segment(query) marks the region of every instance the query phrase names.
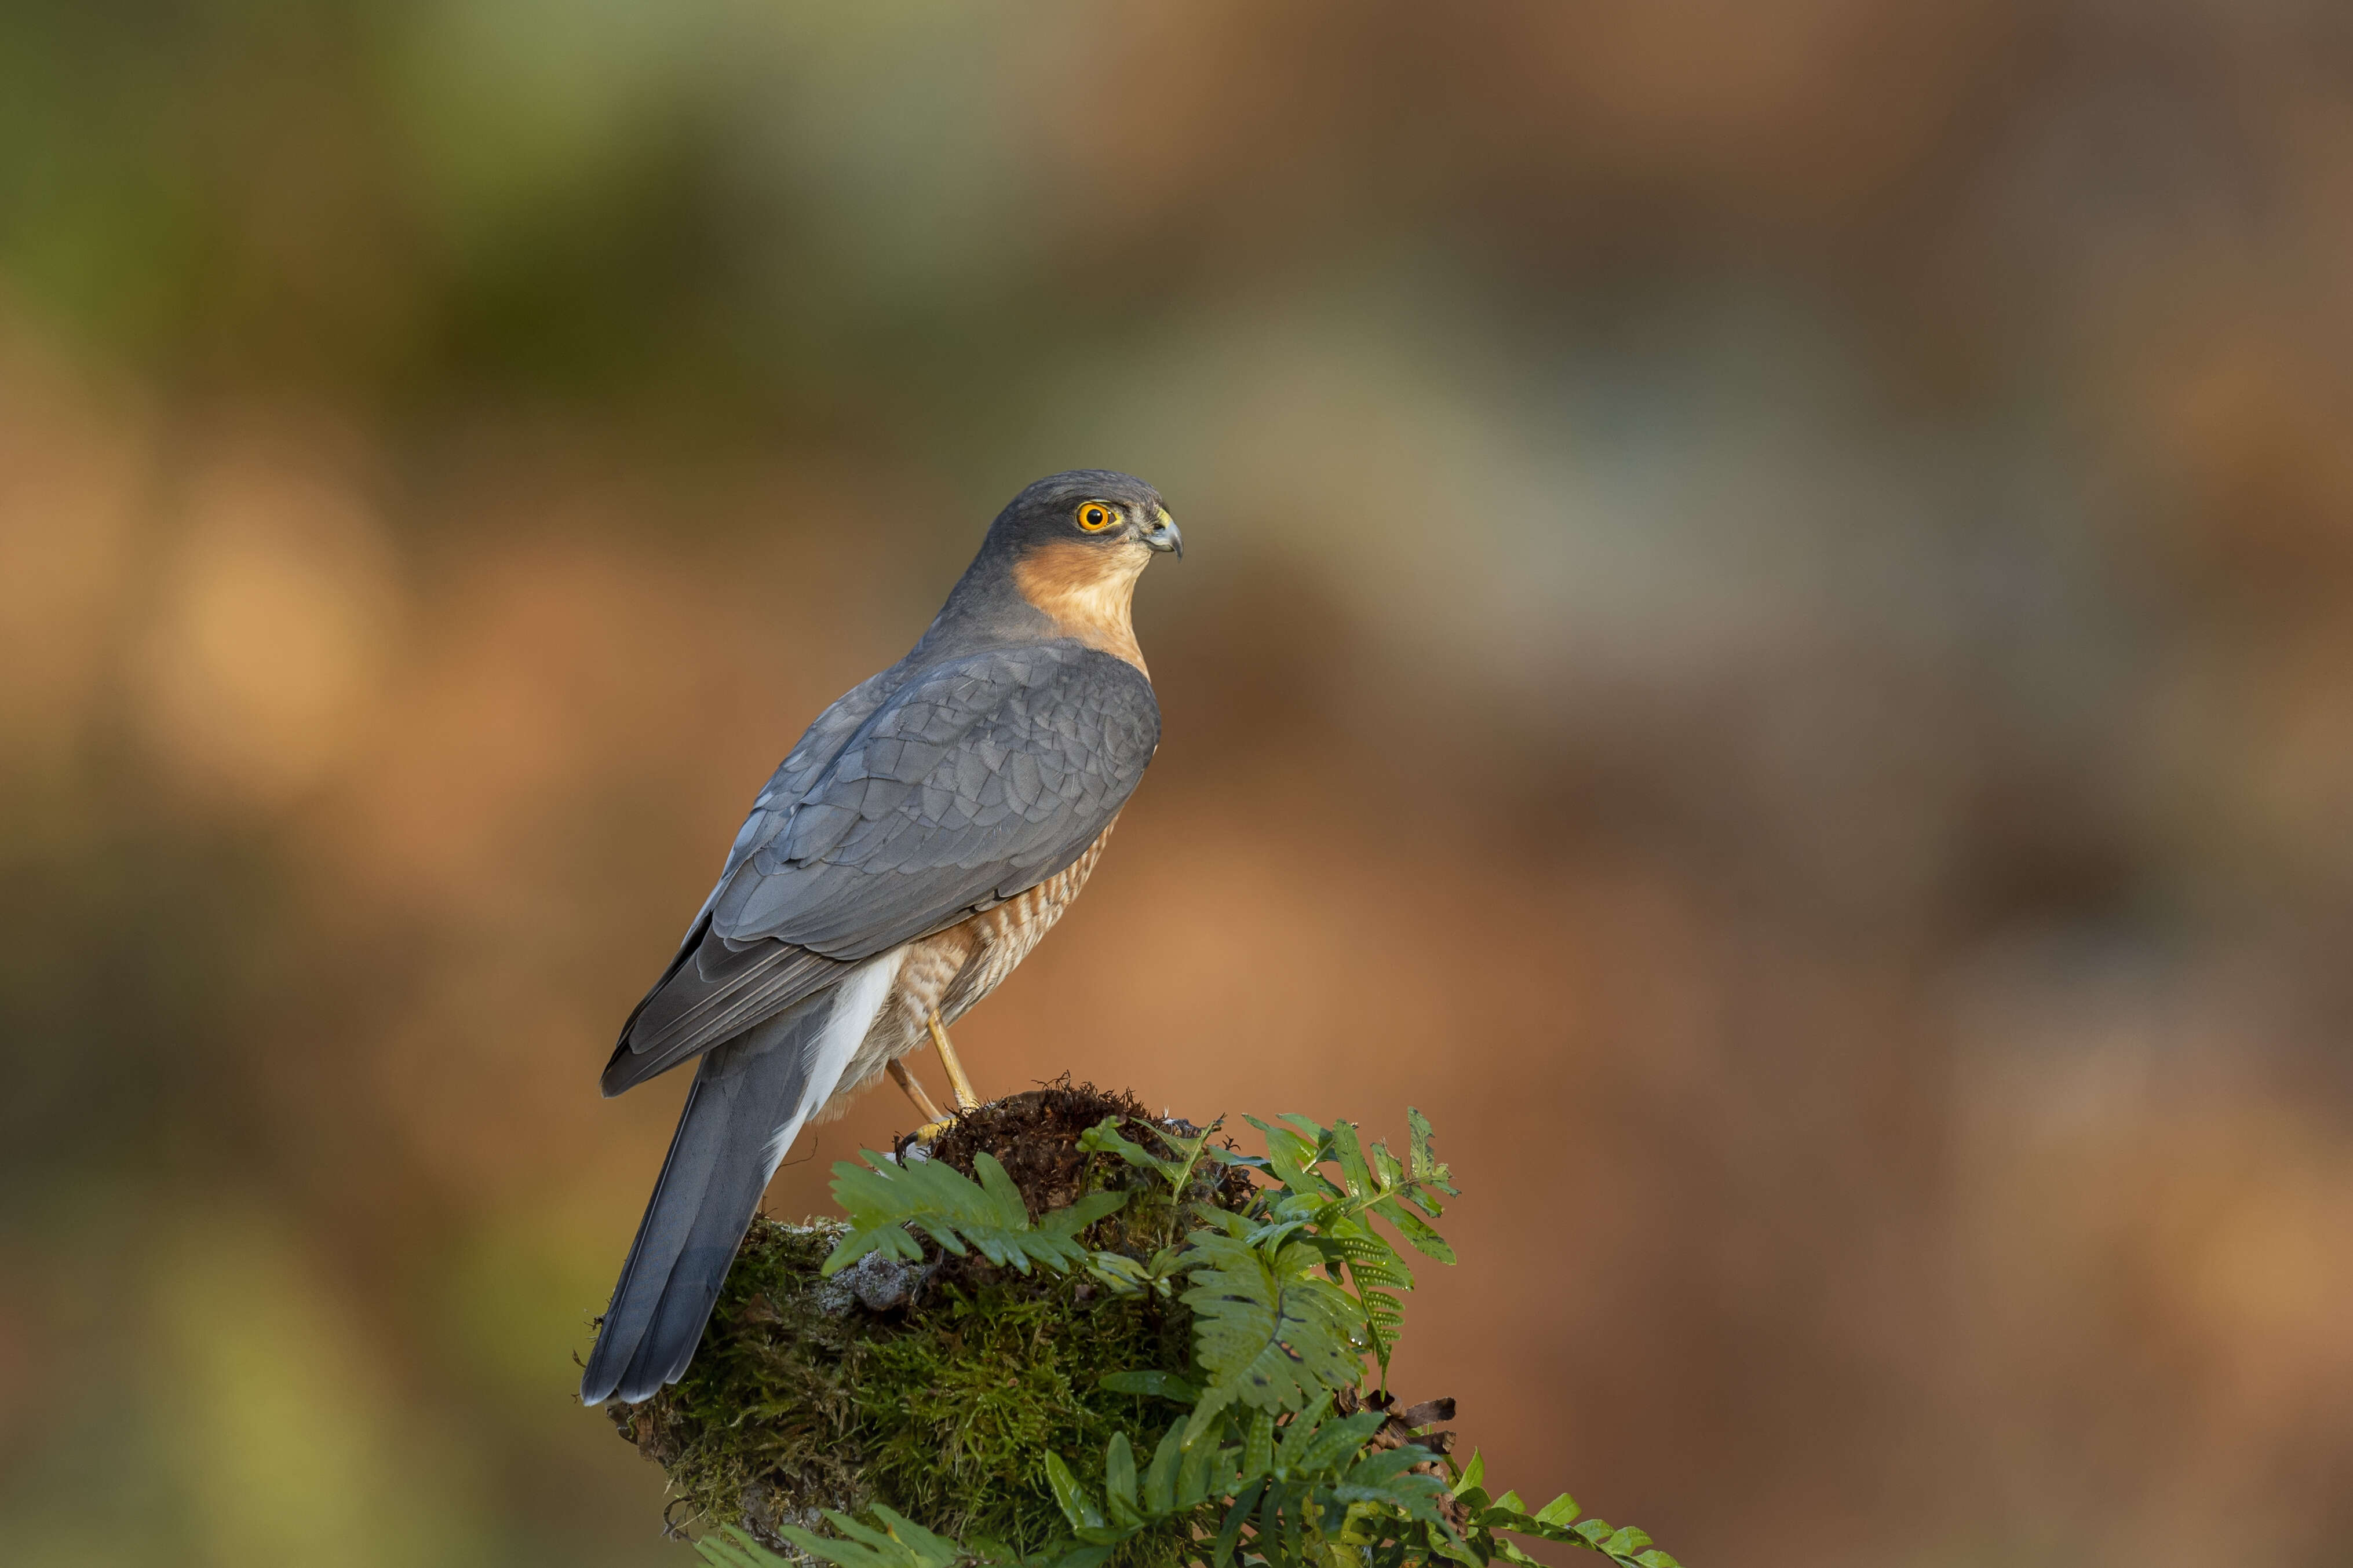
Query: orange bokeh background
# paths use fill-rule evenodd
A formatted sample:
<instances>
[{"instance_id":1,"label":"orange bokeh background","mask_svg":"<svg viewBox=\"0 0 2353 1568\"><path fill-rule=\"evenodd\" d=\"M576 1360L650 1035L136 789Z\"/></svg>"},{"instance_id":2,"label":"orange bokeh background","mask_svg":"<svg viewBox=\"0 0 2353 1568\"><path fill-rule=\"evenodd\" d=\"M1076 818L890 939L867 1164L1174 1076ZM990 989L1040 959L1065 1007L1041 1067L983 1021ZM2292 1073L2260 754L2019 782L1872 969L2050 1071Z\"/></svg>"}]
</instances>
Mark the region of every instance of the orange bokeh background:
<instances>
[{"instance_id":1,"label":"orange bokeh background","mask_svg":"<svg viewBox=\"0 0 2353 1568\"><path fill-rule=\"evenodd\" d=\"M575 1370L665 1145L683 1078L606 1103L595 1080L614 1031L694 910L753 792L818 708L913 640L1004 498L1044 471L1111 465L1162 488L1189 542L1138 594L1166 740L1083 901L958 1037L986 1091L1071 1072L1190 1115L1301 1110L1396 1136L1419 1104L1465 1191L1448 1226L1464 1261L1424 1273L1398 1377L1409 1396L1453 1394L1493 1476L1643 1525L1691 1565L2339 1563L2353 1543L2353 36L2327 6L1679 0L1656 5L571 7L458 0L412 6L26 5L0 19L0 1554L13 1563L660 1563L660 1476L571 1399ZM886 1091L807 1142L769 1194L775 1212L822 1210L826 1167L906 1121Z\"/></svg>"}]
</instances>

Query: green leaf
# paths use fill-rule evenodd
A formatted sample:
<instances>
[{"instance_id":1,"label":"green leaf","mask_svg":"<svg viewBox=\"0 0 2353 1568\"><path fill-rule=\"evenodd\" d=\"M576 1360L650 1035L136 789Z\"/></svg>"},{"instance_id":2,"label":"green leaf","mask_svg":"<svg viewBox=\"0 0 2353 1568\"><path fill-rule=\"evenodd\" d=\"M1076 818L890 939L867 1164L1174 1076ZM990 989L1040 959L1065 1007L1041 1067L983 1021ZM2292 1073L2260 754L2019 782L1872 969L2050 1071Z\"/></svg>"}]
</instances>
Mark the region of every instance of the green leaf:
<instances>
[{"instance_id":1,"label":"green leaf","mask_svg":"<svg viewBox=\"0 0 2353 1568\"><path fill-rule=\"evenodd\" d=\"M1681 1564L1672 1556L1663 1551L1653 1549L1641 1552L1634 1560L1640 1568L1681 1568Z\"/></svg>"},{"instance_id":2,"label":"green leaf","mask_svg":"<svg viewBox=\"0 0 2353 1568\"><path fill-rule=\"evenodd\" d=\"M789 1568L787 1562L754 1541L739 1529L728 1525L721 1533L695 1542L695 1549L704 1561L720 1568Z\"/></svg>"},{"instance_id":3,"label":"green leaf","mask_svg":"<svg viewBox=\"0 0 2353 1568\"><path fill-rule=\"evenodd\" d=\"M1070 1239L1073 1252L1081 1251L1076 1247L1076 1237L1088 1227L1122 1208L1132 1194L1122 1192L1098 1192L1082 1196L1069 1205L1048 1212L1039 1217L1035 1226L1040 1234ZM976 1164L982 1159L997 1163L991 1156L983 1153L976 1156Z\"/></svg>"},{"instance_id":4,"label":"green leaf","mask_svg":"<svg viewBox=\"0 0 2353 1568\"><path fill-rule=\"evenodd\" d=\"M1322 1197L1338 1196L1338 1189L1311 1168L1317 1163L1322 1130L1317 1128L1314 1139L1303 1138L1295 1131L1265 1122L1253 1116L1245 1118L1266 1137L1268 1167L1286 1189L1293 1193Z\"/></svg>"},{"instance_id":5,"label":"green leaf","mask_svg":"<svg viewBox=\"0 0 2353 1568\"><path fill-rule=\"evenodd\" d=\"M1602 1543L1601 1550L1613 1556L1627 1556L1651 1544L1651 1536L1637 1527L1628 1526L1620 1529Z\"/></svg>"},{"instance_id":6,"label":"green leaf","mask_svg":"<svg viewBox=\"0 0 2353 1568\"><path fill-rule=\"evenodd\" d=\"M1342 1171L1345 1189L1351 1197L1364 1197L1379 1190L1362 1150L1355 1125L1344 1121L1335 1121L1328 1132L1335 1154Z\"/></svg>"},{"instance_id":7,"label":"green leaf","mask_svg":"<svg viewBox=\"0 0 2353 1568\"><path fill-rule=\"evenodd\" d=\"M1018 1215L1026 1221L1027 1208L1018 1189L996 1155L983 1151L975 1159L975 1173L996 1214L1007 1216ZM924 1162L940 1169L953 1169L936 1162Z\"/></svg>"},{"instance_id":8,"label":"green leaf","mask_svg":"<svg viewBox=\"0 0 2353 1568\"><path fill-rule=\"evenodd\" d=\"M1359 1297L1371 1335L1377 1340L1376 1352L1394 1344L1403 1326L1403 1305L1396 1297L1382 1291L1366 1289Z\"/></svg>"},{"instance_id":9,"label":"green leaf","mask_svg":"<svg viewBox=\"0 0 2353 1568\"><path fill-rule=\"evenodd\" d=\"M1192 1270L1193 1286L1181 1298L1195 1314L1196 1358L1209 1377L1187 1435L1188 1443L1229 1404L1238 1402L1263 1411L1299 1409L1322 1390L1354 1385L1360 1373L1353 1334L1361 1315L1344 1290L1312 1273L1321 1261L1316 1250L1303 1242L1289 1242L1268 1253L1212 1231L1200 1230L1190 1237L1202 1260Z\"/></svg>"},{"instance_id":10,"label":"green leaf","mask_svg":"<svg viewBox=\"0 0 2353 1568\"><path fill-rule=\"evenodd\" d=\"M1062 1273L1088 1260L1075 1238L1085 1227L1124 1205L1127 1194L1093 1194L1065 1208L1050 1212L1033 1226L1016 1186L995 1157L984 1152L975 1157L977 1184L941 1161L917 1160L903 1163L866 1150L864 1166L844 1161L834 1165L833 1193L851 1224L819 1270L828 1277L870 1252L880 1250L909 1261L920 1260L923 1251L905 1227L916 1226L951 1254L977 1250L992 1263L1025 1273L1035 1264Z\"/></svg>"},{"instance_id":11,"label":"green leaf","mask_svg":"<svg viewBox=\"0 0 2353 1568\"><path fill-rule=\"evenodd\" d=\"M1281 1443L1271 1456L1271 1466L1284 1474L1297 1474L1300 1460L1309 1446L1317 1429L1329 1415L1332 1407L1333 1394L1328 1391L1321 1394L1285 1426Z\"/></svg>"},{"instance_id":12,"label":"green leaf","mask_svg":"<svg viewBox=\"0 0 2353 1568\"><path fill-rule=\"evenodd\" d=\"M1300 1455L1293 1468L1295 1473L1314 1475L1330 1471L1357 1453L1379 1428L1385 1418L1381 1411L1369 1411L1326 1424Z\"/></svg>"},{"instance_id":13,"label":"green leaf","mask_svg":"<svg viewBox=\"0 0 2353 1568\"><path fill-rule=\"evenodd\" d=\"M1359 1460L1333 1489L1334 1495L1344 1502L1377 1501L1398 1509L1411 1518L1433 1524L1444 1523L1436 1500L1447 1491L1443 1482L1430 1475L1407 1473L1411 1466L1428 1459L1427 1453L1418 1449L1386 1450Z\"/></svg>"},{"instance_id":14,"label":"green leaf","mask_svg":"<svg viewBox=\"0 0 2353 1568\"><path fill-rule=\"evenodd\" d=\"M825 1538L792 1526L780 1527L779 1533L807 1554L843 1568L950 1568L966 1556L963 1547L879 1505L872 1510L882 1528L865 1525L847 1514L827 1510L823 1517L844 1539ZM712 1557L726 1568L742 1568L744 1562L765 1568L783 1562L732 1526L723 1532L743 1555L742 1563Z\"/></svg>"},{"instance_id":15,"label":"green leaf","mask_svg":"<svg viewBox=\"0 0 2353 1568\"><path fill-rule=\"evenodd\" d=\"M1163 1436L1145 1473L1142 1485L1142 1502L1145 1512L1155 1517L1167 1515L1175 1508L1179 1473L1187 1456L1182 1445L1182 1425L1172 1425Z\"/></svg>"},{"instance_id":16,"label":"green leaf","mask_svg":"<svg viewBox=\"0 0 2353 1568\"><path fill-rule=\"evenodd\" d=\"M1409 1167L1411 1176L1417 1183L1425 1183L1453 1196L1457 1190L1451 1185L1450 1167L1435 1160L1432 1151L1431 1127L1428 1119L1419 1109L1408 1107ZM1440 1212L1434 1205L1427 1205L1434 1215Z\"/></svg>"},{"instance_id":17,"label":"green leaf","mask_svg":"<svg viewBox=\"0 0 2353 1568\"><path fill-rule=\"evenodd\" d=\"M1452 1489L1458 1498L1465 1492L1481 1486L1483 1480L1483 1459L1480 1451L1475 1449Z\"/></svg>"},{"instance_id":18,"label":"green leaf","mask_svg":"<svg viewBox=\"0 0 2353 1568\"><path fill-rule=\"evenodd\" d=\"M1081 1133L1080 1147L1088 1152L1114 1153L1130 1166L1156 1172L1169 1186L1172 1194L1181 1199L1191 1184L1196 1166L1212 1152L1208 1146L1222 1122L1221 1119L1193 1137L1184 1137L1165 1127L1155 1127L1152 1133L1176 1152L1173 1157L1157 1156L1120 1131L1118 1117L1111 1117Z\"/></svg>"},{"instance_id":19,"label":"green leaf","mask_svg":"<svg viewBox=\"0 0 2353 1568\"><path fill-rule=\"evenodd\" d=\"M1434 1553L1448 1560L1463 1564L1465 1568L1486 1568L1485 1561L1472 1550L1449 1539L1440 1538L1431 1544L1430 1549Z\"/></svg>"},{"instance_id":20,"label":"green leaf","mask_svg":"<svg viewBox=\"0 0 2353 1568\"><path fill-rule=\"evenodd\" d=\"M1203 1502L1208 1496L1213 1476L1221 1480L1231 1475L1231 1461L1227 1456L1231 1452L1212 1442L1199 1442L1185 1448L1185 1457L1178 1472L1176 1491L1176 1507L1191 1508ZM1172 1428L1183 1444L1183 1428Z\"/></svg>"},{"instance_id":21,"label":"green leaf","mask_svg":"<svg viewBox=\"0 0 2353 1568\"><path fill-rule=\"evenodd\" d=\"M1082 1131L1079 1140L1079 1147L1084 1152L1114 1153L1129 1165L1144 1170L1161 1171L1167 1163L1154 1155L1141 1145L1125 1137L1119 1130L1119 1117L1106 1117L1102 1122Z\"/></svg>"},{"instance_id":22,"label":"green leaf","mask_svg":"<svg viewBox=\"0 0 2353 1568\"><path fill-rule=\"evenodd\" d=\"M1050 1485L1058 1506L1073 1531L1102 1528L1106 1521L1060 1457L1049 1450L1044 1461Z\"/></svg>"},{"instance_id":23,"label":"green leaf","mask_svg":"<svg viewBox=\"0 0 2353 1568\"><path fill-rule=\"evenodd\" d=\"M1159 1371L1124 1371L1105 1374L1099 1379L1098 1386L1112 1392L1162 1398L1190 1405L1199 1398L1200 1391L1196 1385L1175 1374Z\"/></svg>"},{"instance_id":24,"label":"green leaf","mask_svg":"<svg viewBox=\"0 0 2353 1568\"><path fill-rule=\"evenodd\" d=\"M1254 1481L1265 1476L1271 1468L1272 1460L1273 1419L1271 1413L1261 1411L1251 1419L1241 1450L1240 1479L1245 1482Z\"/></svg>"},{"instance_id":25,"label":"green leaf","mask_svg":"<svg viewBox=\"0 0 2353 1568\"><path fill-rule=\"evenodd\" d=\"M1165 1294L1166 1282L1156 1281L1145 1266L1121 1254L1099 1251L1090 1254L1086 1263L1087 1272L1118 1294L1128 1296L1140 1296L1152 1290L1156 1284Z\"/></svg>"},{"instance_id":26,"label":"green leaf","mask_svg":"<svg viewBox=\"0 0 2353 1568\"><path fill-rule=\"evenodd\" d=\"M1563 1492L1535 1512L1533 1517L1537 1522L1548 1525L1566 1526L1575 1520L1581 1510L1570 1494Z\"/></svg>"},{"instance_id":27,"label":"green leaf","mask_svg":"<svg viewBox=\"0 0 2353 1568\"><path fill-rule=\"evenodd\" d=\"M1229 1509L1214 1542L1211 1559L1214 1568L1229 1568L1242 1526L1257 1502L1265 1483L1262 1479L1249 1484Z\"/></svg>"},{"instance_id":28,"label":"green leaf","mask_svg":"<svg viewBox=\"0 0 2353 1568\"><path fill-rule=\"evenodd\" d=\"M1345 1259L1356 1285L1409 1291L1415 1284L1412 1274L1388 1241L1366 1227L1361 1221L1352 1217L1325 1229L1326 1243Z\"/></svg>"},{"instance_id":29,"label":"green leaf","mask_svg":"<svg viewBox=\"0 0 2353 1568\"><path fill-rule=\"evenodd\" d=\"M936 1534L913 1521L882 1505L874 1504L870 1510L884 1526L892 1539L913 1552L923 1561L944 1563L953 1562L963 1555L963 1549L954 1541Z\"/></svg>"},{"instance_id":30,"label":"green leaf","mask_svg":"<svg viewBox=\"0 0 2353 1568\"><path fill-rule=\"evenodd\" d=\"M1388 1196L1373 1205L1371 1211L1396 1227L1416 1249L1441 1263L1451 1265L1457 1260L1453 1249L1433 1227L1408 1209L1398 1198Z\"/></svg>"},{"instance_id":31,"label":"green leaf","mask_svg":"<svg viewBox=\"0 0 2353 1568\"><path fill-rule=\"evenodd\" d=\"M1377 1450L1359 1458L1349 1468L1345 1478L1353 1484L1367 1486L1380 1485L1430 1459L1430 1454L1417 1446L1407 1446L1395 1448ZM1425 1477L1420 1479L1435 1481L1435 1478Z\"/></svg>"},{"instance_id":32,"label":"green leaf","mask_svg":"<svg viewBox=\"0 0 2353 1568\"><path fill-rule=\"evenodd\" d=\"M1132 1447L1126 1434L1114 1433L1107 1447L1105 1463L1107 1500L1115 1516L1124 1509L1131 1520L1138 1518L1137 1478Z\"/></svg>"}]
</instances>

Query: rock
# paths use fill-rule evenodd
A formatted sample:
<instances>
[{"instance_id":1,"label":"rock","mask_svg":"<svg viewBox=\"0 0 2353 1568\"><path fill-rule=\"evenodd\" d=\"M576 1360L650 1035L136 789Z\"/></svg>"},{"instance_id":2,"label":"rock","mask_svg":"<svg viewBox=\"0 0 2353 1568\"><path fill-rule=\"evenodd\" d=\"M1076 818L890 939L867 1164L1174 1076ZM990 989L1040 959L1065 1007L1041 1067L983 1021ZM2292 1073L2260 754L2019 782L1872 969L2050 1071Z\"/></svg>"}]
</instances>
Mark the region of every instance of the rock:
<instances>
[{"instance_id":1,"label":"rock","mask_svg":"<svg viewBox=\"0 0 2353 1568\"><path fill-rule=\"evenodd\" d=\"M818 1287L817 1299L819 1308L829 1316L839 1317L848 1312L854 1302L877 1314L895 1310L908 1305L932 1270L876 1252L868 1254Z\"/></svg>"}]
</instances>

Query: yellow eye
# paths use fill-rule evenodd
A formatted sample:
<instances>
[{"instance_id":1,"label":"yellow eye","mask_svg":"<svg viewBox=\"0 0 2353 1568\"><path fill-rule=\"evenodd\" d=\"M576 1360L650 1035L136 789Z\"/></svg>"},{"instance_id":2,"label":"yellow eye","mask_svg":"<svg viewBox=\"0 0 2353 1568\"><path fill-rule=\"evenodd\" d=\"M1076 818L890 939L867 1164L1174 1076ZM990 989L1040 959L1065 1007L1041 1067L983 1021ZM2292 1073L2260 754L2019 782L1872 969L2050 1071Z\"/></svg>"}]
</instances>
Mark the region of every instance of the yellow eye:
<instances>
[{"instance_id":1,"label":"yellow eye","mask_svg":"<svg viewBox=\"0 0 2353 1568\"><path fill-rule=\"evenodd\" d=\"M1119 514L1113 508L1101 501L1089 501L1080 507L1076 515L1080 527L1090 532L1101 531L1119 521Z\"/></svg>"}]
</instances>

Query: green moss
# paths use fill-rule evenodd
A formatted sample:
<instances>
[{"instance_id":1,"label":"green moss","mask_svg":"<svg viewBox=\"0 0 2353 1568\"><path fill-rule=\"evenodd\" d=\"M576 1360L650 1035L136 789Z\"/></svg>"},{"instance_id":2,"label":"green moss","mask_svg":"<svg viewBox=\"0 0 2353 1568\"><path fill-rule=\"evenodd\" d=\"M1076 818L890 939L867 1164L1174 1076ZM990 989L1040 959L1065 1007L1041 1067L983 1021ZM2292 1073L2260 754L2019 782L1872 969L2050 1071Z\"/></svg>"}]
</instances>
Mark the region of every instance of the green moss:
<instances>
[{"instance_id":1,"label":"green moss","mask_svg":"<svg viewBox=\"0 0 2353 1568\"><path fill-rule=\"evenodd\" d=\"M959 1537L985 1537L1031 1551L1067 1531L1041 1468L1044 1453L1100 1454L1115 1431L1142 1432L1163 1425L1145 1399L1101 1391L1097 1380L1109 1372L1146 1366L1182 1372L1190 1353L1184 1309L1079 1297L1085 1287L1055 1281L950 1289L914 1330L873 1344L856 1398L876 1440L865 1458L866 1476L878 1500Z\"/></svg>"},{"instance_id":2,"label":"green moss","mask_svg":"<svg viewBox=\"0 0 2353 1568\"><path fill-rule=\"evenodd\" d=\"M619 1431L669 1472L671 1524L691 1531L736 1521L775 1544L778 1524L817 1525L816 1509L860 1510L880 1501L944 1533L1035 1550L1068 1531L1045 1478L1044 1454L1101 1455L1116 1430L1149 1445L1178 1410L1157 1400L1102 1390L1104 1373L1155 1368L1184 1376L1191 1365L1190 1314L1175 1301L1111 1296L1080 1279L1014 1274L973 1259L928 1255L923 1270L888 1267L824 1281L818 1268L842 1229L838 1224L788 1225L760 1218L746 1237L687 1377L645 1404L613 1412ZM1110 1114L1151 1126L1133 1100L1059 1085L974 1112L933 1153L965 1170L984 1147L1008 1165L1034 1213L1064 1205L1087 1187L1134 1184L1137 1173L1076 1149L1077 1134ZM1144 1256L1166 1238L1166 1216L1139 1206L1098 1226L1089 1245ZM1117 1561L1128 1568L1153 1568L1179 1560L1175 1531L1126 1542ZM1202 1195L1240 1203L1248 1186L1237 1183L1229 1194L1203 1188Z\"/></svg>"}]
</instances>

